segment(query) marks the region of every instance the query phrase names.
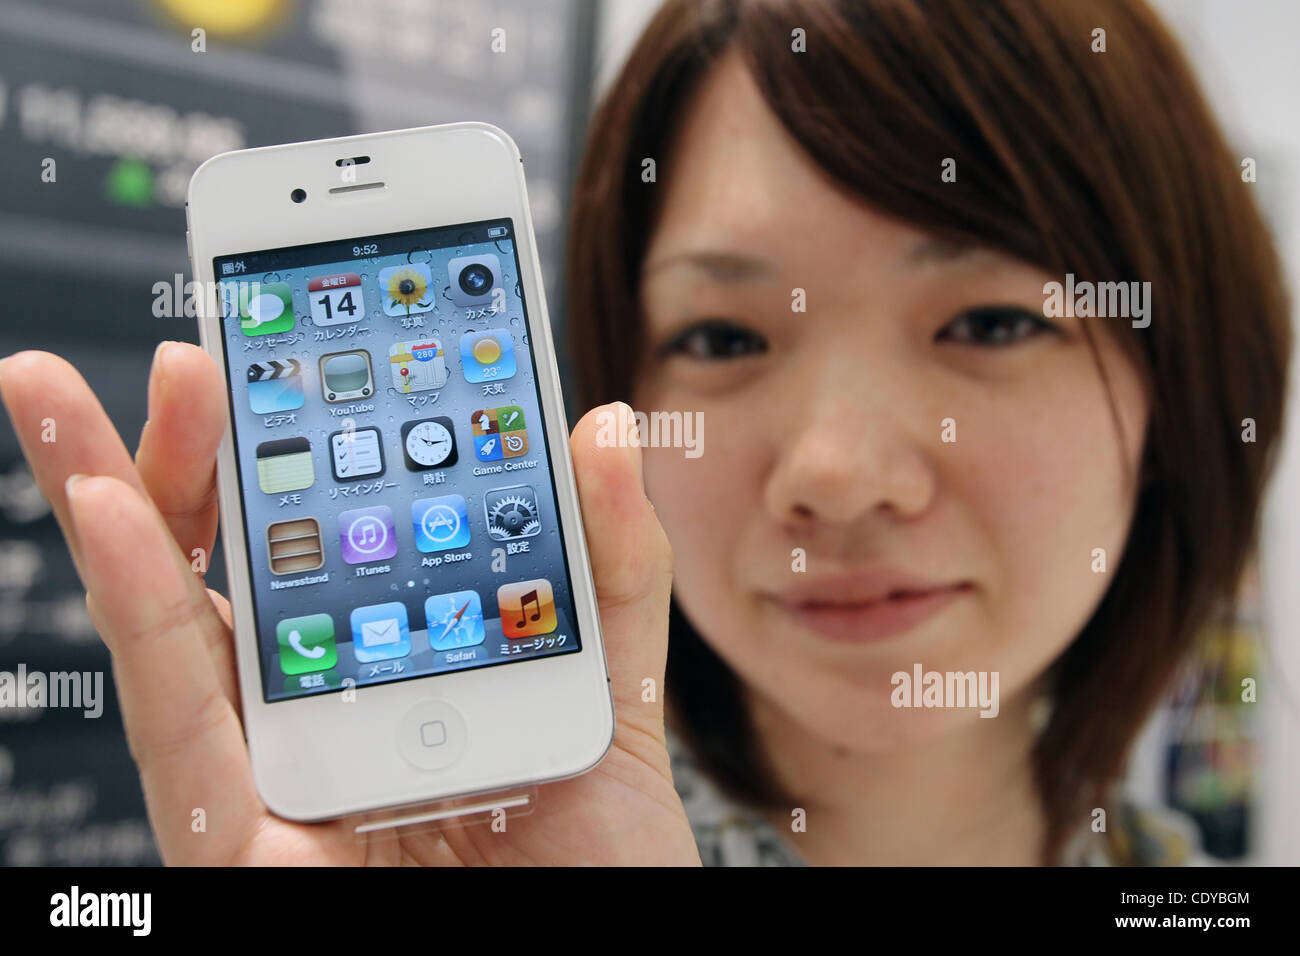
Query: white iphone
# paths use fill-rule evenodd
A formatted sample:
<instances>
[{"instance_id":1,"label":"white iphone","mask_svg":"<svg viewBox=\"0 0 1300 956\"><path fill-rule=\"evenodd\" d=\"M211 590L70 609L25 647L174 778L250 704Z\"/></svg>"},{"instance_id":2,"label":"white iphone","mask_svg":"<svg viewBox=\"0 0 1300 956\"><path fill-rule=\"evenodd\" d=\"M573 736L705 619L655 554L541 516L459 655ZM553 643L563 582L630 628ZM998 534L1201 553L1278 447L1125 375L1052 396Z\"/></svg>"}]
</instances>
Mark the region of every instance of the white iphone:
<instances>
[{"instance_id":1,"label":"white iphone","mask_svg":"<svg viewBox=\"0 0 1300 956\"><path fill-rule=\"evenodd\" d=\"M520 153L506 132L484 123L460 123L225 153L203 163L190 182L187 207L191 261L199 289L200 339L227 375L230 423L218 461L219 491L245 730L259 793L272 812L291 820L310 821L559 779L587 772L607 753L614 731L613 707Z\"/></svg>"}]
</instances>

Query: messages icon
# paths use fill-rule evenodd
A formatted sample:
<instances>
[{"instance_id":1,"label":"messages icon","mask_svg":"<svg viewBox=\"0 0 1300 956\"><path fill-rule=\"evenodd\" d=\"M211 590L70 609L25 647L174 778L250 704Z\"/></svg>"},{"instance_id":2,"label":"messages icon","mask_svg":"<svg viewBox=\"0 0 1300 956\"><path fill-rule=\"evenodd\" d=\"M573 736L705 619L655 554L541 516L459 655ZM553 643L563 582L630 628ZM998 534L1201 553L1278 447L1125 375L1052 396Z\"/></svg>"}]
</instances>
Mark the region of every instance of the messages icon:
<instances>
[{"instance_id":1,"label":"messages icon","mask_svg":"<svg viewBox=\"0 0 1300 956\"><path fill-rule=\"evenodd\" d=\"M290 331L294 326L294 317L291 287L285 282L260 283L239 283L223 282L222 287L223 314L228 317L238 316L242 334L250 337Z\"/></svg>"}]
</instances>

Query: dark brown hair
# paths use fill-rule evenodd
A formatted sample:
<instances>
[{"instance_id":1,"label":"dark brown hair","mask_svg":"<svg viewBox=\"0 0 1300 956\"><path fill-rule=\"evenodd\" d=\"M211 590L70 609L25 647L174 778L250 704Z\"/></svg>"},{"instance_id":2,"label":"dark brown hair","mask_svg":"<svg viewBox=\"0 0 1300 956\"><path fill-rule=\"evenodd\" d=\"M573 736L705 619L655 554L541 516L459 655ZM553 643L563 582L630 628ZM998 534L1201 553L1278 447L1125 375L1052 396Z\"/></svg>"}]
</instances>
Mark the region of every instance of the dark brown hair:
<instances>
[{"instance_id":1,"label":"dark brown hair","mask_svg":"<svg viewBox=\"0 0 1300 956\"><path fill-rule=\"evenodd\" d=\"M1253 544L1262 492L1281 430L1290 335L1288 303L1276 255L1236 156L1229 151L1189 69L1163 25L1140 0L983 0L669 0L651 21L594 117L575 189L566 272L569 329L585 407L632 396L642 332L638 295L640 264L666 182L642 182L642 159L654 156L662 174L674 130L701 78L725 50L739 51L771 110L817 166L873 208L937 235L992 246L1053 273L1098 281L1151 281L1153 309L1149 328L1110 327L1142 375L1152 407L1133 527L1112 584L1094 615L1053 668L1054 710L1034 752L1036 776L1049 827L1043 860L1052 863L1089 808L1105 803L1136 735L1210 616L1228 606ZM738 679L675 608L671 620L666 699L676 723L718 784L755 807L784 802L756 749ZM941 162L956 159L957 182L941 182ZM792 52L794 29L804 30L807 52ZM1106 52L1093 52L1095 28L1105 29ZM1243 419L1255 421L1256 441L1243 442Z\"/></svg>"}]
</instances>

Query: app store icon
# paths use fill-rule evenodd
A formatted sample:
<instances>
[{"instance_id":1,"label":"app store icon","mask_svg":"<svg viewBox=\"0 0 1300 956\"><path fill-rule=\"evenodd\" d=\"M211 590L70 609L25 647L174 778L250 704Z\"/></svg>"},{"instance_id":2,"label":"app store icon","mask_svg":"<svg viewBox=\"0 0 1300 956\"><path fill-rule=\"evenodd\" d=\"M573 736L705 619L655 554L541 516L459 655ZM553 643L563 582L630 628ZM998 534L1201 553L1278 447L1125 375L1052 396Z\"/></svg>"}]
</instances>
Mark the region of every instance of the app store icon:
<instances>
[{"instance_id":1,"label":"app store icon","mask_svg":"<svg viewBox=\"0 0 1300 956\"><path fill-rule=\"evenodd\" d=\"M440 497L415 500L412 505L412 518L417 549L424 553L429 553L465 547L470 543L470 534L467 503L464 497L459 495L449 495Z\"/></svg>"}]
</instances>

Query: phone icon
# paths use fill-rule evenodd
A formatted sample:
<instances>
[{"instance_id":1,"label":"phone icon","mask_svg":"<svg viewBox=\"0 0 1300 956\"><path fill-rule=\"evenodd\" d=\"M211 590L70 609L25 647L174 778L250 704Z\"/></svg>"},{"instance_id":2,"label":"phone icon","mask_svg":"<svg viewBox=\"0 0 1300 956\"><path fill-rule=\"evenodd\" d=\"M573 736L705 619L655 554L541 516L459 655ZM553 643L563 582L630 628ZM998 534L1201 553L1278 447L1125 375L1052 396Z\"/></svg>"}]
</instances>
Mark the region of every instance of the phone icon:
<instances>
[{"instance_id":1,"label":"phone icon","mask_svg":"<svg viewBox=\"0 0 1300 956\"><path fill-rule=\"evenodd\" d=\"M331 669L337 665L337 650L334 638L334 629L332 616L322 613L281 620L276 627L281 671L288 676Z\"/></svg>"},{"instance_id":2,"label":"phone icon","mask_svg":"<svg viewBox=\"0 0 1300 956\"><path fill-rule=\"evenodd\" d=\"M325 647L321 645L317 645L309 649L305 648L299 630L295 629L290 631L288 638L288 642L294 651L303 657L312 660L318 660L325 655L326 651Z\"/></svg>"}]
</instances>

